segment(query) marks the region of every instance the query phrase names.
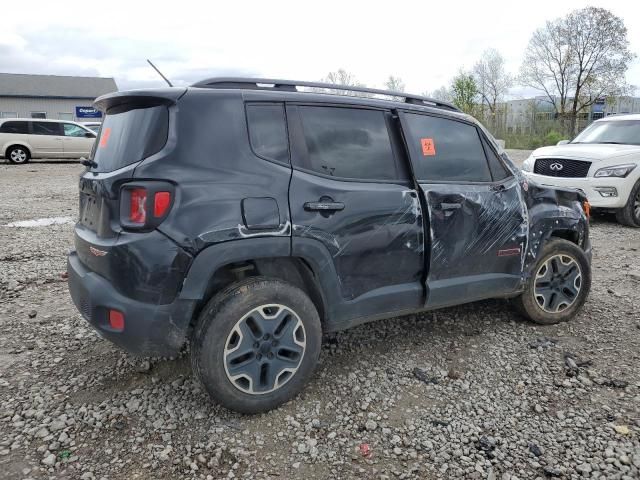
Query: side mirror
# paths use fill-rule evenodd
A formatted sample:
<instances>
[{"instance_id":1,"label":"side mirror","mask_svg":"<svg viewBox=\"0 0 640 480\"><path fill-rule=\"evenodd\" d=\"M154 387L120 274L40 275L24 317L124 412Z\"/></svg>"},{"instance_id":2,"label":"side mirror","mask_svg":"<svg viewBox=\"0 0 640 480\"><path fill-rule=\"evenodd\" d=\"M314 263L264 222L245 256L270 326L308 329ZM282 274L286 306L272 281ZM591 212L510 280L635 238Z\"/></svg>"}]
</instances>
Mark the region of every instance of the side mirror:
<instances>
[{"instance_id":1,"label":"side mirror","mask_svg":"<svg viewBox=\"0 0 640 480\"><path fill-rule=\"evenodd\" d=\"M570 141L568 140L560 140L557 144L557 146L564 145L570 143Z\"/></svg>"},{"instance_id":2,"label":"side mirror","mask_svg":"<svg viewBox=\"0 0 640 480\"><path fill-rule=\"evenodd\" d=\"M96 138L96 134L91 132L85 132L85 135L84 136L88 138Z\"/></svg>"}]
</instances>

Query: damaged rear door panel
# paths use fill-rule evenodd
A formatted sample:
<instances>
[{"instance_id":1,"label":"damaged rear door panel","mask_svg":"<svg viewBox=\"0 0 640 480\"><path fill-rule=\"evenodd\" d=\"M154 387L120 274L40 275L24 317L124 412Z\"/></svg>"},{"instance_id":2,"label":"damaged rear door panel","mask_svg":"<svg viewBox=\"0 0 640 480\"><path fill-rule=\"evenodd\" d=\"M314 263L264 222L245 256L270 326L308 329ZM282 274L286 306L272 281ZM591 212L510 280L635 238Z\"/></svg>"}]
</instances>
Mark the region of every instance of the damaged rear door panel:
<instances>
[{"instance_id":1,"label":"damaged rear door panel","mask_svg":"<svg viewBox=\"0 0 640 480\"><path fill-rule=\"evenodd\" d=\"M327 288L330 323L344 326L372 316L404 310L414 310L423 307L425 297L422 282L424 259L423 217L417 191L413 188L406 167L399 157L398 146L390 136L389 125L391 117L390 111L344 106L287 104L287 110L293 169L289 197L292 222L292 255L305 258L318 245L328 254L314 265L321 273L332 271L331 286Z\"/></svg>"},{"instance_id":2,"label":"damaged rear door panel","mask_svg":"<svg viewBox=\"0 0 640 480\"><path fill-rule=\"evenodd\" d=\"M485 298L511 295L519 290L528 238L528 217L519 181L503 164L487 140L474 124L433 115L400 112L400 117L414 172L428 212L427 231L430 242L430 255L426 280L428 295L426 307L433 308L464 303Z\"/></svg>"}]
</instances>

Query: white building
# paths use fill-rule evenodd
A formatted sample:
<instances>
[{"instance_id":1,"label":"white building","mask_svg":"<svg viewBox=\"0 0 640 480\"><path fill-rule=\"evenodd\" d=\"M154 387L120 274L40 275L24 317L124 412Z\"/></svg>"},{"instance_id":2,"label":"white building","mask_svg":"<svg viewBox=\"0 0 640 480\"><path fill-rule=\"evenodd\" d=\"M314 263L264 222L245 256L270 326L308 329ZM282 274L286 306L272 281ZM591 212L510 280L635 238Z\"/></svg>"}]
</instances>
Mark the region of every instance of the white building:
<instances>
[{"instance_id":1,"label":"white building","mask_svg":"<svg viewBox=\"0 0 640 480\"><path fill-rule=\"evenodd\" d=\"M43 118L79 121L100 121L102 114L93 107L93 101L98 96L119 90L113 78L62 76L0 73L0 118Z\"/></svg>"}]
</instances>

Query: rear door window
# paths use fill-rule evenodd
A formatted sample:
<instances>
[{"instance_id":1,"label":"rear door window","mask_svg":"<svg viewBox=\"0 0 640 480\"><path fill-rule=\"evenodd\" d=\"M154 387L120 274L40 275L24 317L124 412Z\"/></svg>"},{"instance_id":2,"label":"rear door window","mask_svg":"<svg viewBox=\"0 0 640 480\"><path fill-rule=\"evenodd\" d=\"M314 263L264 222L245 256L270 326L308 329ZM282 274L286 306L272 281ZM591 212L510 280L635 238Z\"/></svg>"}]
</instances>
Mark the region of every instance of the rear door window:
<instances>
[{"instance_id":1,"label":"rear door window","mask_svg":"<svg viewBox=\"0 0 640 480\"><path fill-rule=\"evenodd\" d=\"M479 134L475 126L455 120L420 114L405 114L409 131L409 141L414 152L413 158L418 159L414 162L414 171L419 181L426 182L491 182L492 179Z\"/></svg>"},{"instance_id":2,"label":"rear door window","mask_svg":"<svg viewBox=\"0 0 640 480\"><path fill-rule=\"evenodd\" d=\"M22 121L8 121L3 123L0 127L0 133L29 134L28 127L28 122Z\"/></svg>"},{"instance_id":3,"label":"rear door window","mask_svg":"<svg viewBox=\"0 0 640 480\"><path fill-rule=\"evenodd\" d=\"M350 179L392 181L400 178L392 148L384 112L379 110L337 107L300 106L299 109L307 151L306 161L302 168L326 175Z\"/></svg>"},{"instance_id":4,"label":"rear door window","mask_svg":"<svg viewBox=\"0 0 640 480\"><path fill-rule=\"evenodd\" d=\"M61 123L53 122L45 122L33 121L32 124L33 134L36 135L63 136L63 128Z\"/></svg>"},{"instance_id":5,"label":"rear door window","mask_svg":"<svg viewBox=\"0 0 640 480\"><path fill-rule=\"evenodd\" d=\"M163 105L143 108L117 107L108 110L104 119L99 136L94 147L93 160L98 164L91 171L104 172L109 172L142 160L160 151L167 142L169 118L168 108Z\"/></svg>"}]
</instances>

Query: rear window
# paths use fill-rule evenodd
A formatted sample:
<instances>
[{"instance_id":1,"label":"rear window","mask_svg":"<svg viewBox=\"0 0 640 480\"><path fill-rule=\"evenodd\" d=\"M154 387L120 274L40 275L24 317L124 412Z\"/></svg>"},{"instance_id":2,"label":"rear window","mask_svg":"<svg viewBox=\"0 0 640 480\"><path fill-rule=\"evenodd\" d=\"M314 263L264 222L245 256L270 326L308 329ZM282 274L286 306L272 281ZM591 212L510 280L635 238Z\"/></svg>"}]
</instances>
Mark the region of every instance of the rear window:
<instances>
[{"instance_id":1,"label":"rear window","mask_svg":"<svg viewBox=\"0 0 640 480\"><path fill-rule=\"evenodd\" d=\"M53 122L45 122L33 121L32 124L32 132L34 135L63 136L63 129L61 123Z\"/></svg>"},{"instance_id":2,"label":"rear window","mask_svg":"<svg viewBox=\"0 0 640 480\"><path fill-rule=\"evenodd\" d=\"M98 172L109 172L142 160L160 151L167 142L169 115L167 106L160 105L146 108L137 108L124 110L118 107L108 110L104 120L94 148L93 160L98 164L92 170Z\"/></svg>"},{"instance_id":3,"label":"rear window","mask_svg":"<svg viewBox=\"0 0 640 480\"><path fill-rule=\"evenodd\" d=\"M22 121L8 121L3 123L0 127L0 133L26 134L28 134L28 122Z\"/></svg>"}]
</instances>

